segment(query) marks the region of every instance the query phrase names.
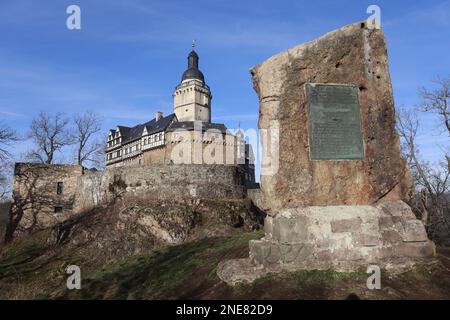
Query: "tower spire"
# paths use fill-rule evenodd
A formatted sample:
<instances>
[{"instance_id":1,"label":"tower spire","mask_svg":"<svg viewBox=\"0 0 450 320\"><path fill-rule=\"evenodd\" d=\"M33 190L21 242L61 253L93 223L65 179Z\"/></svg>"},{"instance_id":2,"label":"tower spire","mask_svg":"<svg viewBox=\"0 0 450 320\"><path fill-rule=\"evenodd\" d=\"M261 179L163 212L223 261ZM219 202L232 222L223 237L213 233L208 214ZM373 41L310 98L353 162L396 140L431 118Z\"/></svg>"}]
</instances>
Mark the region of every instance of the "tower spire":
<instances>
[{"instance_id":1,"label":"tower spire","mask_svg":"<svg viewBox=\"0 0 450 320\"><path fill-rule=\"evenodd\" d=\"M194 51L196 44L195 38L192 42L192 49L187 58L188 62L187 66L187 70L183 73L182 80L183 81L187 79L196 79L200 80L204 83L204 77L202 73L199 69L199 57L195 50Z\"/></svg>"},{"instance_id":2,"label":"tower spire","mask_svg":"<svg viewBox=\"0 0 450 320\"><path fill-rule=\"evenodd\" d=\"M195 52L196 42L195 38L192 42L192 49L187 58L188 65L182 76L181 83L176 88L173 96L174 98L174 111L177 117L178 121L200 121L208 123L211 123L211 102L212 96L209 87L206 85L203 73L199 69L199 55Z\"/></svg>"}]
</instances>

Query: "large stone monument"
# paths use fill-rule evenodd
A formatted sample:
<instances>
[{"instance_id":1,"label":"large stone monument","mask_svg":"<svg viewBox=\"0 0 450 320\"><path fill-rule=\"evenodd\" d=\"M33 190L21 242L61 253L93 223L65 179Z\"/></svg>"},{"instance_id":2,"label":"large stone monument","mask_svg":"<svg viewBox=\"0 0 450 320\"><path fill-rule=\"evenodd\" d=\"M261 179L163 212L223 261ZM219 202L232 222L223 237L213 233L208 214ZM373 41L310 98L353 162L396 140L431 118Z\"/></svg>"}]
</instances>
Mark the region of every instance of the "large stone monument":
<instances>
[{"instance_id":1,"label":"large stone monument","mask_svg":"<svg viewBox=\"0 0 450 320\"><path fill-rule=\"evenodd\" d=\"M264 207L268 215L265 222L265 236L262 240L250 241L250 263L266 270L319 269L354 270L374 264L384 267L400 267L434 255L434 244L428 240L424 227L404 201L408 199L411 188L411 181L405 160L401 158L399 140L395 127L395 112L385 39L381 30L368 28L364 21L331 32L315 40L298 46L276 55L251 69L254 86L260 102L259 127L269 135L276 131L277 146L269 139L262 139L263 154L268 154L271 162L278 164L276 169L260 177ZM225 280L229 280L233 267L244 262L232 262L221 264L220 273Z\"/></svg>"}]
</instances>

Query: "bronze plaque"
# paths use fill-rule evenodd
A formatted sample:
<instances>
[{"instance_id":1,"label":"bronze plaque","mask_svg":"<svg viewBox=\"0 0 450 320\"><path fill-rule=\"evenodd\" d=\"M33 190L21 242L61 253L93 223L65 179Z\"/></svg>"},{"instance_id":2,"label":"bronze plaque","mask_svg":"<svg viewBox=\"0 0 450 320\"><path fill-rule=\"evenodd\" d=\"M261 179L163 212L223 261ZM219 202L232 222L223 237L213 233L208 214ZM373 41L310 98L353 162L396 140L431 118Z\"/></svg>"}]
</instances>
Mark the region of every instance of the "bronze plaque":
<instances>
[{"instance_id":1,"label":"bronze plaque","mask_svg":"<svg viewBox=\"0 0 450 320\"><path fill-rule=\"evenodd\" d=\"M364 160L364 152L360 122L360 107L358 95L358 90L355 86L347 85L314 84L305 84L308 110L309 126L309 138L310 160Z\"/></svg>"}]
</instances>

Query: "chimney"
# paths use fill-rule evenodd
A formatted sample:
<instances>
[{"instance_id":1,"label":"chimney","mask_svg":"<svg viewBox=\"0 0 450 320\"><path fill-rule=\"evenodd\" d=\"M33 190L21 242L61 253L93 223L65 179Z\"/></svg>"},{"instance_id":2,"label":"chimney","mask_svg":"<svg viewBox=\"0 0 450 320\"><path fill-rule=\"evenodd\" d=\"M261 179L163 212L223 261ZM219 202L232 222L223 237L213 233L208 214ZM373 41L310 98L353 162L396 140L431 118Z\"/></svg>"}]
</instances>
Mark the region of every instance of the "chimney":
<instances>
[{"instance_id":1,"label":"chimney","mask_svg":"<svg viewBox=\"0 0 450 320\"><path fill-rule=\"evenodd\" d=\"M156 122L160 120L163 116L163 113L158 111L158 112L155 113L155 120Z\"/></svg>"}]
</instances>

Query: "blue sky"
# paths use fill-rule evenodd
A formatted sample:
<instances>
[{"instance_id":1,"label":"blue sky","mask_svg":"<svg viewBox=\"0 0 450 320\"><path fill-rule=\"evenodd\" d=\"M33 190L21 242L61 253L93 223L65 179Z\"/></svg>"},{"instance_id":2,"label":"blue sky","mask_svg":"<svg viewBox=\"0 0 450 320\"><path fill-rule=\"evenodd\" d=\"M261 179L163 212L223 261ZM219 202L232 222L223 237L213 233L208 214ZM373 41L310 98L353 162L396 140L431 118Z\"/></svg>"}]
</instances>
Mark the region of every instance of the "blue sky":
<instances>
[{"instance_id":1,"label":"blue sky","mask_svg":"<svg viewBox=\"0 0 450 320\"><path fill-rule=\"evenodd\" d=\"M250 80L249 68L277 53L353 22L367 19L367 5L375 4L381 7L381 23L387 38L390 67L396 105L413 106L418 103L417 88L422 85L432 87L431 80L437 75L450 76L450 1L282 1L232 1L205 1L83 0L75 1L53 0L0 0L0 118L19 132L25 132L33 118L40 110L71 113L92 109L103 116L105 132L117 124L132 125L152 119L156 111L172 112L172 93L186 67L186 59L193 38L197 40L197 51L200 56L200 67L213 94L212 114L214 122L223 122L230 127L257 128L258 102ZM418 139L424 158L433 161L441 158L444 150L449 150L448 136L437 131L435 117L422 114L422 130ZM69 31L66 27L66 8L72 4L80 5L82 14L82 30ZM14 146L17 157L29 147L28 141Z\"/></svg>"}]
</instances>

